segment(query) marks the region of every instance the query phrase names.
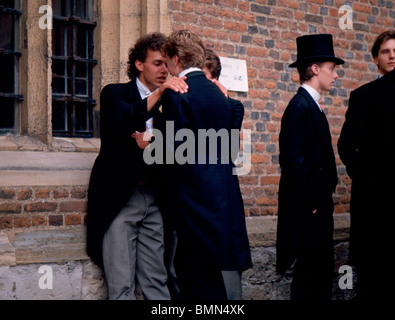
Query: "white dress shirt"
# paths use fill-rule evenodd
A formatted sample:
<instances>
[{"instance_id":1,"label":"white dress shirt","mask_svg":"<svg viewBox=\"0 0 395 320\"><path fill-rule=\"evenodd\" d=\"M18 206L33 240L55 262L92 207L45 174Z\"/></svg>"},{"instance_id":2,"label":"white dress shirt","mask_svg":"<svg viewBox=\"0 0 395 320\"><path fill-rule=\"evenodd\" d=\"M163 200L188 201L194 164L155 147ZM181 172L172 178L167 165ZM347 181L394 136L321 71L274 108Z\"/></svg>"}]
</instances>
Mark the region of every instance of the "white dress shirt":
<instances>
[{"instance_id":1,"label":"white dress shirt","mask_svg":"<svg viewBox=\"0 0 395 320\"><path fill-rule=\"evenodd\" d=\"M308 91L308 92L312 97L316 103L319 108L319 109L321 112L323 111L318 101L320 100L321 96L314 88L310 86L305 83L303 83L301 87Z\"/></svg>"},{"instance_id":2,"label":"white dress shirt","mask_svg":"<svg viewBox=\"0 0 395 320\"><path fill-rule=\"evenodd\" d=\"M184 70L181 72L180 73L178 76L180 78L191 72L196 71L202 71L202 70L196 67L190 67L192 68L188 68Z\"/></svg>"}]
</instances>

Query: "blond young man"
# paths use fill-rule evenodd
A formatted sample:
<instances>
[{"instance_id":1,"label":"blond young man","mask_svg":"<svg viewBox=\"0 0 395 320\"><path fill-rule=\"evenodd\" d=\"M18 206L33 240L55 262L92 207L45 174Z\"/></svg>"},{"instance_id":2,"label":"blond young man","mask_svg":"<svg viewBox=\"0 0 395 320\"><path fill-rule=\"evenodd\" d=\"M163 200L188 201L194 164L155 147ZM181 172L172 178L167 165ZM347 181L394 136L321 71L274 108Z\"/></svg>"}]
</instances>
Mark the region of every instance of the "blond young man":
<instances>
[{"instance_id":1,"label":"blond young man","mask_svg":"<svg viewBox=\"0 0 395 320\"><path fill-rule=\"evenodd\" d=\"M206 59L204 45L198 36L185 30L172 33L162 48L170 74L180 77L185 76L189 91L182 95L167 90L161 99L163 124L173 124L175 133L182 128L192 131L196 142L193 149L193 161L183 164L164 166L167 196L171 207L169 211L173 216L178 240L175 264L181 299L214 299L218 300L241 299L241 272L252 265L244 214L244 208L240 190L232 173L232 164L229 160L229 149L221 149L219 137L214 153L214 163L209 150L204 155L198 148L200 130L226 131L230 137L232 111L226 98L216 85L206 78L202 71ZM183 143L165 135L166 145L173 145L174 149L168 148L166 152L173 152Z\"/></svg>"}]
</instances>

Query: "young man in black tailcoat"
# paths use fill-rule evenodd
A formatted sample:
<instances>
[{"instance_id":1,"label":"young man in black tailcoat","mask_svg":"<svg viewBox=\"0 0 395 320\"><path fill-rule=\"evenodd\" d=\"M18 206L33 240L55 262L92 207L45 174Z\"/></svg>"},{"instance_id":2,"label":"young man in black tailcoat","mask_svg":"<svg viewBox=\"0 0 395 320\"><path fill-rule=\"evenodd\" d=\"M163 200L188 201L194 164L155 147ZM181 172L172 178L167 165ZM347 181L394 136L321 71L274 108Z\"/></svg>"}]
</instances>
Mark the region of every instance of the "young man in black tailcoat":
<instances>
[{"instance_id":1,"label":"young man in black tailcoat","mask_svg":"<svg viewBox=\"0 0 395 320\"><path fill-rule=\"evenodd\" d=\"M380 74L379 78L364 85L351 92L344 124L338 142L338 150L340 158L345 165L348 174L352 181L350 209L351 221L350 231L349 264L356 268L357 275L356 292L356 299L384 299L394 297L395 280L390 267L392 256L391 252L395 244L391 229L395 222L395 212L392 206L392 196L395 192L392 181L394 177L394 137L393 132L394 124L393 111L395 107L393 92L395 88L394 78L395 58L395 30L388 30L379 35L376 39L371 50L373 59Z\"/></svg>"},{"instance_id":2,"label":"young man in black tailcoat","mask_svg":"<svg viewBox=\"0 0 395 320\"><path fill-rule=\"evenodd\" d=\"M305 35L297 39L297 61L289 66L297 67L302 85L295 96L290 101L283 115L281 122L281 129L279 138L281 175L279 189L279 198L277 240L277 270L281 275L295 262L293 269L293 278L291 288L291 300L327 300L331 298L332 280L334 269L333 214L334 207L332 198L337 182L337 175L335 159L331 141L331 134L326 116L319 102L322 92L330 90L338 76L335 69L336 65L345 63L334 55L332 36L328 34Z\"/></svg>"}]
</instances>

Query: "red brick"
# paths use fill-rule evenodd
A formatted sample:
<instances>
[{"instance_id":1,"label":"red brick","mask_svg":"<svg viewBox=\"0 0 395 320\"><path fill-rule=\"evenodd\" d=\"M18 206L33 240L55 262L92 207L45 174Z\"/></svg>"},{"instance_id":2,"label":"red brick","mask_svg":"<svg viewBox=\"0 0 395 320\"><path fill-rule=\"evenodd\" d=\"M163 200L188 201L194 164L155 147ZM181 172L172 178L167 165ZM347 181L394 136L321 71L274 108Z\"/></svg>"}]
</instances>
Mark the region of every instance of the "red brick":
<instances>
[{"instance_id":1,"label":"red brick","mask_svg":"<svg viewBox=\"0 0 395 320\"><path fill-rule=\"evenodd\" d=\"M277 205L277 198L262 197L257 199L257 205L260 206L266 206Z\"/></svg>"},{"instance_id":2,"label":"red brick","mask_svg":"<svg viewBox=\"0 0 395 320\"><path fill-rule=\"evenodd\" d=\"M220 10L219 15L220 19L221 18L231 19L232 16L232 12L230 10L226 9L227 10Z\"/></svg>"},{"instance_id":3,"label":"red brick","mask_svg":"<svg viewBox=\"0 0 395 320\"><path fill-rule=\"evenodd\" d=\"M179 10L180 8L180 1L170 0L168 4L168 8L171 10Z\"/></svg>"},{"instance_id":4,"label":"red brick","mask_svg":"<svg viewBox=\"0 0 395 320\"><path fill-rule=\"evenodd\" d=\"M27 212L54 212L58 208L58 204L57 203L47 202L34 202L36 203L31 203L24 206L24 210Z\"/></svg>"},{"instance_id":5,"label":"red brick","mask_svg":"<svg viewBox=\"0 0 395 320\"><path fill-rule=\"evenodd\" d=\"M86 196L86 191L84 190L80 190L76 189L71 191L71 198L76 199L84 199Z\"/></svg>"},{"instance_id":6,"label":"red brick","mask_svg":"<svg viewBox=\"0 0 395 320\"><path fill-rule=\"evenodd\" d=\"M251 157L251 162L252 164L259 163L267 163L267 162L269 158L267 156L255 154L252 154Z\"/></svg>"},{"instance_id":7,"label":"red brick","mask_svg":"<svg viewBox=\"0 0 395 320\"><path fill-rule=\"evenodd\" d=\"M236 33L230 33L229 36L230 40L234 42L239 43L240 41L241 35Z\"/></svg>"},{"instance_id":8,"label":"red brick","mask_svg":"<svg viewBox=\"0 0 395 320\"><path fill-rule=\"evenodd\" d=\"M206 8L204 4L196 4L195 11L195 13L201 15L205 14L206 10Z\"/></svg>"},{"instance_id":9,"label":"red brick","mask_svg":"<svg viewBox=\"0 0 395 320\"><path fill-rule=\"evenodd\" d=\"M181 5L181 10L185 12L193 12L194 10L194 4L189 2L183 2Z\"/></svg>"},{"instance_id":10,"label":"red brick","mask_svg":"<svg viewBox=\"0 0 395 320\"><path fill-rule=\"evenodd\" d=\"M233 54L235 50L234 51L234 47L233 45L225 44L224 43L222 51L229 54Z\"/></svg>"},{"instance_id":11,"label":"red brick","mask_svg":"<svg viewBox=\"0 0 395 320\"><path fill-rule=\"evenodd\" d=\"M252 185L256 185L258 182L258 177L254 176L250 176L246 175L248 176L240 176L239 179L240 183L243 184Z\"/></svg>"},{"instance_id":12,"label":"red brick","mask_svg":"<svg viewBox=\"0 0 395 320\"><path fill-rule=\"evenodd\" d=\"M65 224L66 226L71 225L80 225L81 223L81 215L79 214L71 214L73 215L69 215L65 216Z\"/></svg>"},{"instance_id":13,"label":"red brick","mask_svg":"<svg viewBox=\"0 0 395 320\"><path fill-rule=\"evenodd\" d=\"M274 185L279 184L280 177L278 176L262 176L260 180L261 185Z\"/></svg>"},{"instance_id":14,"label":"red brick","mask_svg":"<svg viewBox=\"0 0 395 320\"><path fill-rule=\"evenodd\" d=\"M17 203L0 203L0 214L5 213L21 213L21 205Z\"/></svg>"},{"instance_id":15,"label":"red brick","mask_svg":"<svg viewBox=\"0 0 395 320\"><path fill-rule=\"evenodd\" d=\"M356 2L354 2L352 8L354 11L365 12L363 13L371 14L372 12L372 6L358 3ZM345 14L344 12L343 14Z\"/></svg>"},{"instance_id":16,"label":"red brick","mask_svg":"<svg viewBox=\"0 0 395 320\"><path fill-rule=\"evenodd\" d=\"M31 222L33 227L36 226L43 226L47 225L47 220L45 216L33 216L32 218L32 222Z\"/></svg>"},{"instance_id":17,"label":"red brick","mask_svg":"<svg viewBox=\"0 0 395 320\"><path fill-rule=\"evenodd\" d=\"M87 210L87 201L68 201L66 202L61 202L60 205L60 212L86 212Z\"/></svg>"},{"instance_id":18,"label":"red brick","mask_svg":"<svg viewBox=\"0 0 395 320\"><path fill-rule=\"evenodd\" d=\"M237 4L237 0L215 0L215 4L217 5L228 6L226 7L236 8Z\"/></svg>"},{"instance_id":19,"label":"red brick","mask_svg":"<svg viewBox=\"0 0 395 320\"><path fill-rule=\"evenodd\" d=\"M32 190L28 189L25 189L21 191L18 194L18 200L27 200L31 198L32 194Z\"/></svg>"},{"instance_id":20,"label":"red brick","mask_svg":"<svg viewBox=\"0 0 395 320\"><path fill-rule=\"evenodd\" d=\"M54 190L53 193L53 197L56 199L64 198L68 198L69 196L69 191L66 189L57 189L59 190Z\"/></svg>"},{"instance_id":21,"label":"red brick","mask_svg":"<svg viewBox=\"0 0 395 320\"><path fill-rule=\"evenodd\" d=\"M36 190L35 195L36 198L45 199L49 198L50 192L50 190L48 189L39 189L41 190Z\"/></svg>"},{"instance_id":22,"label":"red brick","mask_svg":"<svg viewBox=\"0 0 395 320\"><path fill-rule=\"evenodd\" d=\"M209 28L205 28L204 31L204 36L210 38L215 38L216 36L216 31L213 29Z\"/></svg>"},{"instance_id":23,"label":"red brick","mask_svg":"<svg viewBox=\"0 0 395 320\"><path fill-rule=\"evenodd\" d=\"M239 9L243 11L248 11L249 9L249 1L239 1L238 6Z\"/></svg>"},{"instance_id":24,"label":"red brick","mask_svg":"<svg viewBox=\"0 0 395 320\"><path fill-rule=\"evenodd\" d=\"M255 15L250 14L246 14L244 17L245 22L252 24L256 22Z\"/></svg>"},{"instance_id":25,"label":"red brick","mask_svg":"<svg viewBox=\"0 0 395 320\"><path fill-rule=\"evenodd\" d=\"M247 54L250 56L265 57L266 55L267 50L262 48L248 48L247 50Z\"/></svg>"},{"instance_id":26,"label":"red brick","mask_svg":"<svg viewBox=\"0 0 395 320\"><path fill-rule=\"evenodd\" d=\"M293 17L293 12L295 11L291 10L282 8L274 8L272 11L271 16L276 16L284 18L292 19Z\"/></svg>"},{"instance_id":27,"label":"red brick","mask_svg":"<svg viewBox=\"0 0 395 320\"><path fill-rule=\"evenodd\" d=\"M247 30L247 25L243 23L233 22L229 21L225 21L224 24L224 28L229 30L241 32L246 32Z\"/></svg>"},{"instance_id":28,"label":"red brick","mask_svg":"<svg viewBox=\"0 0 395 320\"><path fill-rule=\"evenodd\" d=\"M200 25L203 26L207 26L213 28L218 29L222 28L223 24L222 20L217 18L207 17L201 17L200 20Z\"/></svg>"},{"instance_id":29,"label":"red brick","mask_svg":"<svg viewBox=\"0 0 395 320\"><path fill-rule=\"evenodd\" d=\"M15 190L9 189L0 189L0 199L13 199L15 196Z\"/></svg>"},{"instance_id":30,"label":"red brick","mask_svg":"<svg viewBox=\"0 0 395 320\"><path fill-rule=\"evenodd\" d=\"M14 228L29 228L31 225L31 219L26 217L15 217L14 220Z\"/></svg>"},{"instance_id":31,"label":"red brick","mask_svg":"<svg viewBox=\"0 0 395 320\"><path fill-rule=\"evenodd\" d=\"M255 208L250 208L249 213L250 216L260 216L260 212L259 209Z\"/></svg>"},{"instance_id":32,"label":"red brick","mask_svg":"<svg viewBox=\"0 0 395 320\"><path fill-rule=\"evenodd\" d=\"M61 215L50 215L48 219L49 225L52 226L62 226L63 224L63 216Z\"/></svg>"},{"instance_id":33,"label":"red brick","mask_svg":"<svg viewBox=\"0 0 395 320\"><path fill-rule=\"evenodd\" d=\"M0 220L0 230L8 229L12 229L13 227L13 218L11 217L1 217Z\"/></svg>"},{"instance_id":34,"label":"red brick","mask_svg":"<svg viewBox=\"0 0 395 320\"><path fill-rule=\"evenodd\" d=\"M175 13L173 16L174 20L178 22L189 23L195 23L197 22L198 18L196 15L187 13Z\"/></svg>"}]
</instances>

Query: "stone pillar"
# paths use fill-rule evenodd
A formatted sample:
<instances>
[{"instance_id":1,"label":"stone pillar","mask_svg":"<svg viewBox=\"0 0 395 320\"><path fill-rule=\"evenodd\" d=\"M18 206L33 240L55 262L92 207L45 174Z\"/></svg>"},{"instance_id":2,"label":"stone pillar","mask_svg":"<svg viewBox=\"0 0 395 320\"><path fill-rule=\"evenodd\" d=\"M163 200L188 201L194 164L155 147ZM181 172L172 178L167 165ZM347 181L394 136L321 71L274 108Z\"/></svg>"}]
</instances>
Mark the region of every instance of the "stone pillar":
<instances>
[{"instance_id":1,"label":"stone pillar","mask_svg":"<svg viewBox=\"0 0 395 320\"><path fill-rule=\"evenodd\" d=\"M100 65L101 73L100 77L101 81L101 87L105 86L106 84L119 81L119 76L120 70L119 66L120 54L120 38L119 34L120 30L120 18L119 14L120 8L120 1L102 0L100 2L100 28L96 34L100 40Z\"/></svg>"},{"instance_id":2,"label":"stone pillar","mask_svg":"<svg viewBox=\"0 0 395 320\"><path fill-rule=\"evenodd\" d=\"M124 0L120 1L108 0L101 0L99 7L100 48L99 52L101 65L101 87L113 82L126 82L129 80L127 76L127 65L129 49L134 45L138 38L145 34L158 31L168 35L171 31L170 21L167 10L167 0Z\"/></svg>"},{"instance_id":3,"label":"stone pillar","mask_svg":"<svg viewBox=\"0 0 395 320\"><path fill-rule=\"evenodd\" d=\"M51 102L51 48L49 45L51 42L51 30L46 28L41 29L39 23L41 18L44 14L39 13L39 8L44 5L52 5L52 0L34 0L32 1L22 1L22 12L23 12L21 24L22 41L21 48L22 55L21 62L21 72L22 76L21 91L24 96L24 100L21 105L21 132L37 139L48 145L52 145Z\"/></svg>"},{"instance_id":4,"label":"stone pillar","mask_svg":"<svg viewBox=\"0 0 395 320\"><path fill-rule=\"evenodd\" d=\"M146 0L142 0L142 28L143 34L146 34L157 31L161 32L167 35L169 35L171 31L171 27L170 20L168 14L168 7L167 0L160 0L154 1Z\"/></svg>"}]
</instances>

